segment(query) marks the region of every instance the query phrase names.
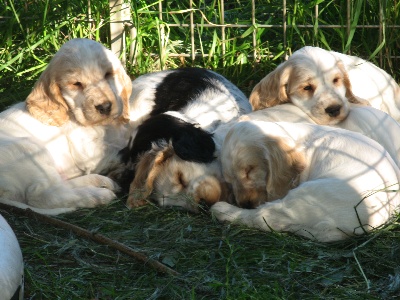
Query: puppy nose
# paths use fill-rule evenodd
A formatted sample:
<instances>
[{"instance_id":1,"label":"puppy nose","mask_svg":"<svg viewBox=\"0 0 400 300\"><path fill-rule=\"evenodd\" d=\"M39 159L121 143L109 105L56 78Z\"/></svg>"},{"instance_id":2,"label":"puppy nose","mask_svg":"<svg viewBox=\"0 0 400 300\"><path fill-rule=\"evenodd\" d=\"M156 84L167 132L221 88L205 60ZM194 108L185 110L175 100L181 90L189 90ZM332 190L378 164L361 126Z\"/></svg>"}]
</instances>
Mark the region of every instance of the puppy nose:
<instances>
[{"instance_id":1,"label":"puppy nose","mask_svg":"<svg viewBox=\"0 0 400 300\"><path fill-rule=\"evenodd\" d=\"M335 117L339 115L340 113L340 111L342 107L341 105L334 105L327 107L325 110L326 113L331 117Z\"/></svg>"},{"instance_id":2,"label":"puppy nose","mask_svg":"<svg viewBox=\"0 0 400 300\"><path fill-rule=\"evenodd\" d=\"M112 103L109 101L106 102L102 104L98 105L95 106L95 107L98 112L103 115L109 115L111 111Z\"/></svg>"},{"instance_id":3,"label":"puppy nose","mask_svg":"<svg viewBox=\"0 0 400 300\"><path fill-rule=\"evenodd\" d=\"M250 200L246 200L242 202L241 202L239 206L246 209L251 209L255 208L255 207L254 203Z\"/></svg>"}]
</instances>

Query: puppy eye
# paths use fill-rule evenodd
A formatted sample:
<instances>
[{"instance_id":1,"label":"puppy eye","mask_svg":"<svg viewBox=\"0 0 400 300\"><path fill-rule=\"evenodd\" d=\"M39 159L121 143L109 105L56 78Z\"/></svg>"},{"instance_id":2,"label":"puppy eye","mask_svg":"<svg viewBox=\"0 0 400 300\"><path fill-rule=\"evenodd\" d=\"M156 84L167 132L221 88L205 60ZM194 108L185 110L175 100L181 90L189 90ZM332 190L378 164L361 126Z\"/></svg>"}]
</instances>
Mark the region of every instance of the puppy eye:
<instances>
[{"instance_id":1,"label":"puppy eye","mask_svg":"<svg viewBox=\"0 0 400 300\"><path fill-rule=\"evenodd\" d=\"M336 78L334 78L333 81L334 84L338 84L340 82L340 78L338 77Z\"/></svg>"},{"instance_id":2,"label":"puppy eye","mask_svg":"<svg viewBox=\"0 0 400 300\"><path fill-rule=\"evenodd\" d=\"M307 91L312 91L313 89L314 88L310 85L308 85L303 88L303 89Z\"/></svg>"},{"instance_id":3,"label":"puppy eye","mask_svg":"<svg viewBox=\"0 0 400 300\"><path fill-rule=\"evenodd\" d=\"M76 82L74 82L73 85L80 88L83 87L82 83L78 81Z\"/></svg>"},{"instance_id":4,"label":"puppy eye","mask_svg":"<svg viewBox=\"0 0 400 300\"><path fill-rule=\"evenodd\" d=\"M110 71L105 73L105 78L109 77L113 75L113 72Z\"/></svg>"}]
</instances>

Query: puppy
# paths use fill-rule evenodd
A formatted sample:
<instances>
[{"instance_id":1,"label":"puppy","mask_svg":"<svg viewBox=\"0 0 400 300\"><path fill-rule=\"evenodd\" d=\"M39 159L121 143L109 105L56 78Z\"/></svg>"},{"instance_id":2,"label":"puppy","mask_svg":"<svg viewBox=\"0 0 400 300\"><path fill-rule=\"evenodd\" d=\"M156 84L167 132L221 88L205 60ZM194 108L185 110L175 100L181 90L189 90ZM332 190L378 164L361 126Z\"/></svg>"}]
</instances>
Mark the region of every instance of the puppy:
<instances>
[{"instance_id":1,"label":"puppy","mask_svg":"<svg viewBox=\"0 0 400 300\"><path fill-rule=\"evenodd\" d=\"M180 145L173 146L172 142L166 143L162 146L158 144L153 146L151 153L144 154L137 167L138 177L132 182L129 199L127 203L128 207L135 207L145 204L147 200L153 200L161 206L182 206L193 211L200 201L199 196L193 199L194 189L189 187L203 178L213 178L214 190L223 192L217 194L211 199L206 198L204 202L210 204L217 201L233 202L233 196L230 186L222 175L222 170L220 153L224 139L227 133L238 120L233 120L219 126L211 135L215 145L214 160L207 162L182 159L175 151L175 149L185 148L192 153L200 153L207 150L206 146L198 140L193 139L190 143L185 139L180 140ZM400 149L400 142L397 137L400 130L400 126L395 120L385 113L371 107L352 107L348 117L342 122L334 126L337 127L359 132L379 142L389 153L398 166L399 165ZM313 120L300 109L292 104L281 105L253 112L239 117L239 121L251 120L278 121L284 121L315 124ZM186 180L176 180L183 177ZM170 155L162 155L166 152ZM161 158L156 161L156 157ZM182 181L187 183L182 185Z\"/></svg>"},{"instance_id":2,"label":"puppy","mask_svg":"<svg viewBox=\"0 0 400 300\"><path fill-rule=\"evenodd\" d=\"M163 207L178 206L193 212L198 212L199 205L210 206L218 201L228 201L230 198L230 190L223 178L220 165L218 161L214 160L208 163L201 163L181 159L175 152L171 142L167 144L165 140L161 140L153 144L151 150L144 152L140 157L136 166L136 175L130 186L129 195L127 202L128 208L138 207L147 204L149 200L153 201Z\"/></svg>"},{"instance_id":3,"label":"puppy","mask_svg":"<svg viewBox=\"0 0 400 300\"><path fill-rule=\"evenodd\" d=\"M104 176L97 175L117 161L118 151L126 145L127 138L123 135L129 130L124 126L129 120L129 98L131 94L132 83L116 56L109 50L97 42L86 39L73 39L64 44L54 56L28 96L25 102L18 103L4 111L0 115L0 201L23 208L30 208L40 213L55 214L71 211L81 207L92 207L110 202L115 196L114 192L119 189L115 182Z\"/></svg>"},{"instance_id":4,"label":"puppy","mask_svg":"<svg viewBox=\"0 0 400 300\"><path fill-rule=\"evenodd\" d=\"M348 117L338 124L331 125L331 127L340 128L360 133L374 140L383 146L390 155L396 164L400 167L400 140L397 138L400 131L400 124L390 116L382 111L369 106L353 106L350 111ZM296 106L290 103L286 103L281 105L255 111L240 117L239 121L257 120L271 122L279 122L304 123L316 124L310 116Z\"/></svg>"},{"instance_id":5,"label":"puppy","mask_svg":"<svg viewBox=\"0 0 400 300\"><path fill-rule=\"evenodd\" d=\"M400 94L398 86L391 77L382 70L370 63L357 58L318 48L308 46L297 51L284 62L260 81L254 88L249 98L254 110L289 102L299 107L311 117L316 124L331 125L338 123L347 117L349 110L349 103L369 105L369 101L375 108L383 109L377 98L390 104L391 110L396 99L400 99ZM386 95L382 94L385 88L390 86L391 91ZM393 93L398 94L395 99ZM397 115L392 114L397 120Z\"/></svg>"},{"instance_id":6,"label":"puppy","mask_svg":"<svg viewBox=\"0 0 400 300\"><path fill-rule=\"evenodd\" d=\"M372 63L364 60L358 57L347 55L340 53L331 51L332 55L342 62L348 74L351 84L353 93L357 98L361 98L367 100L371 106L387 113L395 119L395 120L400 121L400 85L386 72ZM326 51L319 48L315 49L312 47L305 47L303 51Z\"/></svg>"},{"instance_id":7,"label":"puppy","mask_svg":"<svg viewBox=\"0 0 400 300\"><path fill-rule=\"evenodd\" d=\"M24 299L24 260L18 240L13 230L0 213L0 249L1 253L0 260L0 299Z\"/></svg>"},{"instance_id":8,"label":"puppy","mask_svg":"<svg viewBox=\"0 0 400 300\"><path fill-rule=\"evenodd\" d=\"M361 134L345 130L311 124L278 122L244 121L235 125L227 135L223 145L221 156L223 171L226 180L232 184L238 207L222 202L214 204L210 209L218 220L236 222L266 231L290 232L322 242L331 242L366 233L381 226L390 220L400 203L399 186L400 170L386 150L379 144ZM258 192L258 196L254 197L254 190ZM250 207L257 207L254 209L245 209Z\"/></svg>"},{"instance_id":9,"label":"puppy","mask_svg":"<svg viewBox=\"0 0 400 300\"><path fill-rule=\"evenodd\" d=\"M133 127L137 126L132 135L132 139L126 148L121 151L121 159L125 165L124 171L119 170L108 175L117 180L123 188L131 185L127 205L131 207L144 204L143 199L136 199L134 190L140 187L141 180L133 182L135 173L139 172L136 165L142 154L151 150L152 144L161 140L173 147L173 153L181 160L200 163L211 163L215 157L215 147L211 132L221 124L231 121L241 115L251 111L251 106L245 95L233 84L221 75L209 70L198 68L185 68L183 69L171 70L152 73L141 76L133 82L133 94L131 103L136 116L131 116L132 123L137 123ZM155 159L156 155L149 155ZM148 173L152 170L147 168ZM140 172L144 172L141 167Z\"/></svg>"},{"instance_id":10,"label":"puppy","mask_svg":"<svg viewBox=\"0 0 400 300\"><path fill-rule=\"evenodd\" d=\"M186 121L195 124L208 131L212 131L222 122L226 122L240 115L250 112L252 109L248 99L240 90L240 89L222 75L207 69L199 68L183 68L149 73L141 76L134 80L132 84L131 111L130 122L135 124L131 126L136 129L145 119L162 113L171 112L178 112L177 117L184 117ZM131 135L134 137L136 132Z\"/></svg>"}]
</instances>

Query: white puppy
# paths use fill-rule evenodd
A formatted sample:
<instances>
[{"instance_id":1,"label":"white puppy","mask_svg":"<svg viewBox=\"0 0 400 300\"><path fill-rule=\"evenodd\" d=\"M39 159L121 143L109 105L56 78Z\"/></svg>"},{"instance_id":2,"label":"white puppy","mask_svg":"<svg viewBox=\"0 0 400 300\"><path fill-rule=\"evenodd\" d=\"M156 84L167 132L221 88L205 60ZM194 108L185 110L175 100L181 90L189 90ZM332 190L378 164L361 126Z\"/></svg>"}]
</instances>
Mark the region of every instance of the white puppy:
<instances>
[{"instance_id":1,"label":"white puppy","mask_svg":"<svg viewBox=\"0 0 400 300\"><path fill-rule=\"evenodd\" d=\"M351 236L363 234L381 226L390 220L400 203L399 185L400 170L386 150L375 141L355 132L310 124L254 121L246 121L236 124L226 136L221 155L223 170L226 180L232 184L236 199L240 199L239 206L252 207L262 204L254 209L247 209L220 202L213 205L211 210L219 220L237 222L266 231L290 232L323 242L340 240ZM255 198L253 192L258 192Z\"/></svg>"},{"instance_id":2,"label":"white puppy","mask_svg":"<svg viewBox=\"0 0 400 300\"><path fill-rule=\"evenodd\" d=\"M0 202L31 209L45 214L55 214L74 210L79 207L92 207L110 202L115 196L114 192L118 187L113 181L106 177L97 174L109 168L112 160L117 158L118 151L126 145L127 139L122 137L125 131L123 125L129 121L129 98L131 94L131 81L117 57L109 50L97 42L86 39L73 39L62 46L52 59L25 101L14 105L0 114Z\"/></svg>"},{"instance_id":3,"label":"white puppy","mask_svg":"<svg viewBox=\"0 0 400 300\"><path fill-rule=\"evenodd\" d=\"M290 102L302 109L318 124L326 124L331 125L339 122L347 116L349 109L349 103L369 104L376 108L388 112L395 120L400 120L400 87L388 73L371 63L357 57L326 50L316 47L306 46L296 52L260 81L254 88L250 96L250 100L254 110Z\"/></svg>"},{"instance_id":4,"label":"white puppy","mask_svg":"<svg viewBox=\"0 0 400 300\"><path fill-rule=\"evenodd\" d=\"M400 140L398 137L400 130L400 124L390 116L382 111L369 106L353 106L349 112L348 117L341 122L330 126L358 132L376 141L384 147L392 157L396 164L400 167ZM289 103L255 111L241 117L238 119L242 121L251 120L256 120L272 122L277 122L308 123L315 124L312 118L295 105Z\"/></svg>"},{"instance_id":5,"label":"white puppy","mask_svg":"<svg viewBox=\"0 0 400 300\"><path fill-rule=\"evenodd\" d=\"M177 156L172 146L167 143L153 145L152 150L142 156L137 166L137 175L131 185L131 195L129 199L136 199L135 202L127 203L128 206L137 206L146 203L146 198L150 197L161 206L180 206L194 211L201 200L210 205L218 201L232 202L232 194L222 172L220 157L220 152L225 136L232 126L237 123L237 119L221 125L213 133L212 138L215 144L215 159L209 162L196 162L184 160ZM375 140L387 150L397 165L399 165L400 149L400 141L397 137L400 130L400 126L395 120L385 113L371 107L361 106L352 108L347 119L333 126L362 133ZM277 106L252 112L240 117L239 120L283 121L314 124L313 120L299 108L292 104L284 104ZM193 153L204 151L205 143L191 143L183 141ZM209 189L202 188L208 185ZM240 195L236 198L240 201ZM212 193L205 191L215 191Z\"/></svg>"}]
</instances>

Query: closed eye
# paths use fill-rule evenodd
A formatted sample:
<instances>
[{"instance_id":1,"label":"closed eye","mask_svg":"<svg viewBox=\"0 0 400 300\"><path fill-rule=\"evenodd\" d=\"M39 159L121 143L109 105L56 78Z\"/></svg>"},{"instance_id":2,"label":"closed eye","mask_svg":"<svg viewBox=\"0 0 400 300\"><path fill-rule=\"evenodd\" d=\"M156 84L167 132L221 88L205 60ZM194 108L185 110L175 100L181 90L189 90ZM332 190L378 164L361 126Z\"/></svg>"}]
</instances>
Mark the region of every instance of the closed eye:
<instances>
[{"instance_id":1,"label":"closed eye","mask_svg":"<svg viewBox=\"0 0 400 300\"><path fill-rule=\"evenodd\" d=\"M77 87L82 87L83 86L81 82L77 81L78 82L74 82L73 85Z\"/></svg>"},{"instance_id":2,"label":"closed eye","mask_svg":"<svg viewBox=\"0 0 400 300\"><path fill-rule=\"evenodd\" d=\"M187 186L187 184L185 180L184 179L182 172L178 172L177 175L177 179L179 184L184 188L188 187Z\"/></svg>"},{"instance_id":3,"label":"closed eye","mask_svg":"<svg viewBox=\"0 0 400 300\"><path fill-rule=\"evenodd\" d=\"M113 75L113 72L111 71L107 72L106 72L104 77L107 78Z\"/></svg>"}]
</instances>

